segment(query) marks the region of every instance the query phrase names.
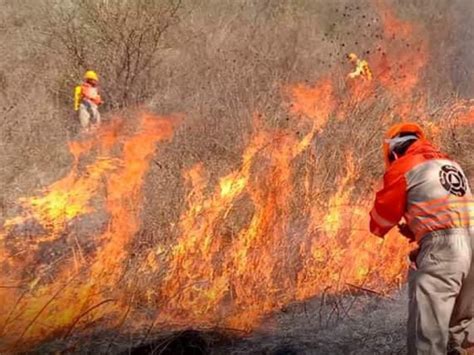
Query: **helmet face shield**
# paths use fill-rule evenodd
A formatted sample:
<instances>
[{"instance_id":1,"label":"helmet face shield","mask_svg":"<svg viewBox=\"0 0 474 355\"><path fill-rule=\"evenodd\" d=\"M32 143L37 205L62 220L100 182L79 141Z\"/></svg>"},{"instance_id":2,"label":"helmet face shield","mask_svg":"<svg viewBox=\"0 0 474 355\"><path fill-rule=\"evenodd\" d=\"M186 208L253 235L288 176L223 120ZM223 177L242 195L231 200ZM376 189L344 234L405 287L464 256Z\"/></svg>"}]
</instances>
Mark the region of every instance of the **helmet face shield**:
<instances>
[{"instance_id":1,"label":"helmet face shield","mask_svg":"<svg viewBox=\"0 0 474 355\"><path fill-rule=\"evenodd\" d=\"M424 139L425 137L422 128L418 124L414 123L407 122L393 125L386 133L383 145L383 152L385 164L386 168L388 168L395 158L393 154L394 149L398 146L407 142L411 140L418 139Z\"/></svg>"},{"instance_id":2,"label":"helmet face shield","mask_svg":"<svg viewBox=\"0 0 474 355\"><path fill-rule=\"evenodd\" d=\"M391 139L384 140L387 145L388 143L388 157L389 163L393 162L399 154L404 154L399 152L404 152L406 148L410 143L419 139L419 138L416 134L406 133L401 133L401 134Z\"/></svg>"},{"instance_id":3,"label":"helmet face shield","mask_svg":"<svg viewBox=\"0 0 474 355\"><path fill-rule=\"evenodd\" d=\"M392 152L399 146L409 141L418 139L418 136L415 134L408 133L410 134L403 135L399 135L391 139L385 141L389 146L389 151Z\"/></svg>"}]
</instances>

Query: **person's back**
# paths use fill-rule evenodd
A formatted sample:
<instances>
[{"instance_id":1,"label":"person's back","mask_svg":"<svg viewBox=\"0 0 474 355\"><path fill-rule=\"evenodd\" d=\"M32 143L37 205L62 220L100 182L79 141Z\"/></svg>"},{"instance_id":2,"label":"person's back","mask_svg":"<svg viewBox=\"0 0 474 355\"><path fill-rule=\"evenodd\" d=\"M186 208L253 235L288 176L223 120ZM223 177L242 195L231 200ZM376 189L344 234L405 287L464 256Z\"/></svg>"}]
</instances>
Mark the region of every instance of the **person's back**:
<instances>
[{"instance_id":1,"label":"person's back","mask_svg":"<svg viewBox=\"0 0 474 355\"><path fill-rule=\"evenodd\" d=\"M461 344L465 341L474 342L474 275L472 259L472 226L474 222L474 203L467 179L460 166L426 141L419 125L407 123L394 126L387 134L384 149L387 170L384 176L384 188L377 193L374 206L371 212L371 232L382 237L404 217L407 225L399 225L402 234L417 242L419 246L413 260L415 265L409 274L409 293L408 348L409 354L446 354L449 347L449 354L462 354Z\"/></svg>"},{"instance_id":2,"label":"person's back","mask_svg":"<svg viewBox=\"0 0 474 355\"><path fill-rule=\"evenodd\" d=\"M474 207L471 192L462 168L454 161L446 159L433 159L419 165L407 173L408 189L408 197L409 205L406 217L411 229L415 234L417 240L426 234L436 231L450 229L468 229L472 222Z\"/></svg>"},{"instance_id":3,"label":"person's back","mask_svg":"<svg viewBox=\"0 0 474 355\"><path fill-rule=\"evenodd\" d=\"M405 155L393 163L387 172L387 178L391 181L403 177L405 181L407 195L404 216L417 242L426 234L434 231L459 228L469 228L474 221L474 204L468 182L462 169L458 164L441 153L428 142L424 140L419 140L409 147Z\"/></svg>"}]
</instances>

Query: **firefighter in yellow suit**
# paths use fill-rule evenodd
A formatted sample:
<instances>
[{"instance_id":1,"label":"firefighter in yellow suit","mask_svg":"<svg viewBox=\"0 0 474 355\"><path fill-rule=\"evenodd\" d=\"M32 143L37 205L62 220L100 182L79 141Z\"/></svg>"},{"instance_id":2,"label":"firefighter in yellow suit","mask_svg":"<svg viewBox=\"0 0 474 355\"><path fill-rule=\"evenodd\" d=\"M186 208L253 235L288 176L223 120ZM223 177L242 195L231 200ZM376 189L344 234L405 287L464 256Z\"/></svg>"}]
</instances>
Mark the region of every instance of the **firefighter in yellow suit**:
<instances>
[{"instance_id":1,"label":"firefighter in yellow suit","mask_svg":"<svg viewBox=\"0 0 474 355\"><path fill-rule=\"evenodd\" d=\"M98 90L98 83L99 79L97 73L89 69L85 74L83 83L75 87L74 94L74 110L78 112L79 118L81 125L85 130L89 130L92 121L93 124L98 125L101 123L101 117L98 108L103 102Z\"/></svg>"},{"instance_id":2,"label":"firefighter in yellow suit","mask_svg":"<svg viewBox=\"0 0 474 355\"><path fill-rule=\"evenodd\" d=\"M370 81L371 79L372 81L372 73L367 61L362 59L359 59L355 53L350 53L348 56L349 61L355 66L354 71L348 74L349 79L355 79L355 78L360 76L365 79Z\"/></svg>"}]
</instances>

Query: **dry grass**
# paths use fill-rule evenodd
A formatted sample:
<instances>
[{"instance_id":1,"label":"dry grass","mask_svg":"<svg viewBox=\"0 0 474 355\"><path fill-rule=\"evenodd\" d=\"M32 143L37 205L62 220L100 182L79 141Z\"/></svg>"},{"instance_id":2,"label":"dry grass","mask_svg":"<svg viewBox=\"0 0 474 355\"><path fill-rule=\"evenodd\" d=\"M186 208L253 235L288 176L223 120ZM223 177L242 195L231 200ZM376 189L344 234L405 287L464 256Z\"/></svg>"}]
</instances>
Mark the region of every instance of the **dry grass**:
<instances>
[{"instance_id":1,"label":"dry grass","mask_svg":"<svg viewBox=\"0 0 474 355\"><path fill-rule=\"evenodd\" d=\"M349 69L343 56L350 50L369 51L378 29L367 26L375 15L368 1L352 4L346 1L327 2L231 1L183 2L171 15L177 17L170 20L168 12L158 7L167 26L157 24L157 51L144 53L158 60L143 68L146 79L138 77L132 89L120 76L127 49L113 44L145 25L131 21L123 28L107 19L117 10L94 8L88 0L81 11L67 13L56 3L45 0L32 3L3 0L2 15L0 79L3 93L0 99L1 114L1 200L11 200L55 179L63 173L69 163L65 142L77 133L77 123L71 108L71 90L85 68L96 67L103 78L104 92L110 108L123 105L124 90L132 91L133 103L139 103L160 113L183 112L186 118L175 139L166 152L181 157L165 170L176 176L183 168L201 160L211 172L225 172L237 163L250 134L252 113L262 112L269 123L277 126L285 124L286 113L281 104L284 100L282 89L286 84L305 81L312 82L334 68L342 75ZM403 1L394 1L402 16L429 24L433 30L428 33L437 55L429 66L428 89L433 101L433 111L461 85L466 87L471 80L458 81L450 63L460 61L458 54L466 51L465 46L453 41L453 37L472 38L469 30L460 25L445 27L460 16L467 17L466 8L449 6L449 1L421 2L415 6ZM383 108L367 107L338 128L331 140L355 133L353 128L362 123L359 140L373 134L370 130ZM115 40L105 44L104 34L93 33L94 40L80 41L82 37L89 34L91 25L116 35ZM75 31L67 27L66 19L74 14ZM378 152L374 150L364 161L377 162ZM370 169L371 175L380 175L380 163ZM77 40L83 53L73 52ZM469 66L470 60L462 60L463 68ZM149 39L144 51L155 43ZM93 24L91 18L104 22ZM83 28L77 25L87 20ZM71 33L71 37L60 37Z\"/></svg>"}]
</instances>

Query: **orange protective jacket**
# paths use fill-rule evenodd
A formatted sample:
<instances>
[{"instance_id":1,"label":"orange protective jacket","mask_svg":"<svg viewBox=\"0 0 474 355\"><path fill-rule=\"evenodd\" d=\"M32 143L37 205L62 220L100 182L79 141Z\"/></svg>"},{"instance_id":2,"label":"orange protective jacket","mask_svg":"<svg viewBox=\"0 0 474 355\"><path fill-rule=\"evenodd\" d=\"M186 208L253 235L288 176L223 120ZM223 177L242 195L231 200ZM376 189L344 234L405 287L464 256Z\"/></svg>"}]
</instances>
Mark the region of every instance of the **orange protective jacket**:
<instances>
[{"instance_id":1,"label":"orange protective jacket","mask_svg":"<svg viewBox=\"0 0 474 355\"><path fill-rule=\"evenodd\" d=\"M393 162L384 175L384 187L376 195L374 206L370 213L370 229L373 234L382 237L404 217L408 225L414 234L416 241L420 241L423 236L434 231L459 228L472 228L474 224L474 203L467 179L460 166L443 154L424 139L420 139L409 147L405 155Z\"/></svg>"},{"instance_id":2,"label":"orange protective jacket","mask_svg":"<svg viewBox=\"0 0 474 355\"><path fill-rule=\"evenodd\" d=\"M102 99L98 92L98 88L92 85L86 81L79 86L75 87L75 94L74 101L75 110L78 110L80 102L84 100L97 106L102 104Z\"/></svg>"}]
</instances>

